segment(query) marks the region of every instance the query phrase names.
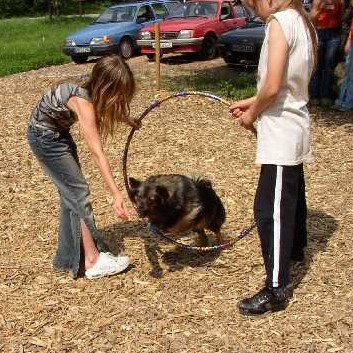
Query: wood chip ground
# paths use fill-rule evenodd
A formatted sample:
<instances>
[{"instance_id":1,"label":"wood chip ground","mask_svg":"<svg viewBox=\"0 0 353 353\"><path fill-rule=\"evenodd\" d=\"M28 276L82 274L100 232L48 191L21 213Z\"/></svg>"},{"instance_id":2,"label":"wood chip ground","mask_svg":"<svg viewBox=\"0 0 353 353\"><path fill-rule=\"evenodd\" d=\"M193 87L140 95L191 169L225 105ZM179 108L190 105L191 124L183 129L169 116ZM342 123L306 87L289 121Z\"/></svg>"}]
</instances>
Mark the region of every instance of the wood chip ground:
<instances>
[{"instance_id":1,"label":"wood chip ground","mask_svg":"<svg viewBox=\"0 0 353 353\"><path fill-rule=\"evenodd\" d=\"M29 150L26 140L26 127L31 110L45 89L59 79L89 72L91 63L85 65L66 64L0 78L0 149L0 352L9 353L84 353L122 352L127 353L291 353L352 352L353 342L353 225L353 119L352 114L312 110L315 163L306 166L309 242L304 263L293 268L293 295L288 308L284 311L259 317L246 317L239 315L236 305L238 300L253 293L263 286L264 272L258 237L255 231L228 250L218 253L189 253L150 235L136 215L127 223L115 217L110 206L110 199L82 141L77 126L72 130L78 142L83 169L91 187L92 201L98 225L115 253L122 251L131 257L133 265L127 272L117 276L91 281L81 278L75 281L66 274L56 272L51 265L56 246L58 221L58 194ZM128 175L142 178L155 173L195 173L210 177L227 210L227 221L223 232L231 238L252 221L252 205L259 169L254 163L255 137L238 127L222 104L200 97L185 97L169 101L149 114L143 122L143 128L135 134L129 152ZM169 91L157 92L154 80L154 65L141 56L128 61L138 78L138 92L132 104L132 114L139 115L159 95L169 95ZM176 79L189 73L222 70L234 74L219 58L208 62L180 63L176 65L162 64L162 75ZM106 151L129 208L134 213L123 184L121 159L129 129L122 127L114 139L108 141Z\"/></svg>"}]
</instances>

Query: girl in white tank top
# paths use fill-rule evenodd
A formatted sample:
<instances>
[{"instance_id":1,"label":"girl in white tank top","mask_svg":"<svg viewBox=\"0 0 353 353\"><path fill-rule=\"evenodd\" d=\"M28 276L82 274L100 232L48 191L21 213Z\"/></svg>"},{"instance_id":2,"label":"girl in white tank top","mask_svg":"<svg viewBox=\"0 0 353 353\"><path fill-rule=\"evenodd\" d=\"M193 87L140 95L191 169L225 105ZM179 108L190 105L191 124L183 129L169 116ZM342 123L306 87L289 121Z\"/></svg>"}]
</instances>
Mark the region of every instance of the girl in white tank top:
<instances>
[{"instance_id":1,"label":"girl in white tank top","mask_svg":"<svg viewBox=\"0 0 353 353\"><path fill-rule=\"evenodd\" d=\"M315 29L299 0L247 0L248 4L266 21L266 33L259 60L257 92L256 96L243 100L234 102L230 107L230 111L242 126L248 130L257 131L257 145L256 162L261 164L261 171L254 204L254 214L260 239L266 272L265 287L252 297L241 300L238 305L241 314L260 314L270 311L282 310L286 307L288 300L286 288L290 282L290 261L303 261L306 242L306 213L307 215L303 162L311 160L310 133L310 118L306 105L308 101L308 88L311 75L315 66L317 42ZM257 128L253 127L257 121Z\"/></svg>"}]
</instances>

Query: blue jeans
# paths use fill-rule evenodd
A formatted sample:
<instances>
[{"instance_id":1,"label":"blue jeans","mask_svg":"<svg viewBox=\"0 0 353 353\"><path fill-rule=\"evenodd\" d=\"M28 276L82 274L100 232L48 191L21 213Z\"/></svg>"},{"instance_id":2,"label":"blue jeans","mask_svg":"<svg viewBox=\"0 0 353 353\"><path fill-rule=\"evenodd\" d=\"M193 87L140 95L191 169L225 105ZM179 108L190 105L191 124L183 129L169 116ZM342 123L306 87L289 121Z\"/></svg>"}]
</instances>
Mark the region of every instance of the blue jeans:
<instances>
[{"instance_id":1,"label":"blue jeans","mask_svg":"<svg viewBox=\"0 0 353 353\"><path fill-rule=\"evenodd\" d=\"M31 149L46 173L51 179L57 187L60 198L60 220L57 250L53 263L57 269L71 272L75 279L79 274L81 254L81 228L80 219L84 221L96 242L99 249L105 252L106 248L103 239L95 224L92 207L89 201L89 187L82 173L79 162L76 145L69 131L60 132L51 130L43 127L31 121L28 128L27 137Z\"/></svg>"},{"instance_id":2,"label":"blue jeans","mask_svg":"<svg viewBox=\"0 0 353 353\"><path fill-rule=\"evenodd\" d=\"M324 98L332 100L334 99L333 86L334 88L335 78L334 71L337 64L337 59L341 38L341 29L317 29L318 41L318 61L316 70L313 75L310 85L310 99L320 99Z\"/></svg>"},{"instance_id":3,"label":"blue jeans","mask_svg":"<svg viewBox=\"0 0 353 353\"><path fill-rule=\"evenodd\" d=\"M353 40L351 42L350 50L346 59L344 75L343 81L340 90L339 96L334 104L348 110L353 110Z\"/></svg>"}]
</instances>

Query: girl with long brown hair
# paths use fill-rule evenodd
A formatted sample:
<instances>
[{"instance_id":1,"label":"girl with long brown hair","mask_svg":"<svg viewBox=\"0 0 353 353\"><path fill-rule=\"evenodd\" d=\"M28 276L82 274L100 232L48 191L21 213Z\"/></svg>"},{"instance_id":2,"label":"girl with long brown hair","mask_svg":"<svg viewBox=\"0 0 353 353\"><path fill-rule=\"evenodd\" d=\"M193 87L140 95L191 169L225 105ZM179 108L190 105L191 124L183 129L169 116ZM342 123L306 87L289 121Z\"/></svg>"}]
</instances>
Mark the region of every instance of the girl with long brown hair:
<instances>
[{"instance_id":1,"label":"girl with long brown hair","mask_svg":"<svg viewBox=\"0 0 353 353\"><path fill-rule=\"evenodd\" d=\"M129 215L120 192L113 177L109 163L103 151L102 142L108 135L113 135L119 123L123 122L136 127L136 122L129 118L130 112L130 104L135 91L135 80L129 67L119 56L115 55L99 59L92 69L92 73L84 83L62 82L55 85L44 94L34 109L28 127L28 142L34 154L48 176L52 179L58 190L60 198L60 218L58 242L54 265L57 269L71 272L74 278L78 276L81 262L86 277L90 279L119 273L129 266L129 258L123 255L115 256L108 252L105 244L95 224L92 207L89 198L89 188L81 170L76 145L70 132L71 125L78 121L84 140L113 200L112 205L117 216L123 219L128 219Z\"/></svg>"}]
</instances>

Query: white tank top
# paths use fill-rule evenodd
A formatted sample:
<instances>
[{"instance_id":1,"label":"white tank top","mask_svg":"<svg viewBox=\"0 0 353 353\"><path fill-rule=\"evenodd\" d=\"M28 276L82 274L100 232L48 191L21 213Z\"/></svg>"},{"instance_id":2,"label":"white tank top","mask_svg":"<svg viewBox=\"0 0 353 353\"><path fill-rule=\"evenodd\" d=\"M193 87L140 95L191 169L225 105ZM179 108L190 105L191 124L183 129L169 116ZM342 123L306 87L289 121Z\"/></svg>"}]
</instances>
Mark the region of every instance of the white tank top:
<instances>
[{"instance_id":1,"label":"white tank top","mask_svg":"<svg viewBox=\"0 0 353 353\"><path fill-rule=\"evenodd\" d=\"M308 101L308 88L313 67L313 49L309 31L305 25L301 16L295 9L289 9L272 14L266 27L266 33L259 60L257 89L260 89L266 78L267 72L269 29L274 18L279 22L289 46L289 57L279 94L275 102L259 116L257 127L258 133L256 163L263 164L288 165L295 165L311 160L310 129L310 117L306 105Z\"/></svg>"}]
</instances>

